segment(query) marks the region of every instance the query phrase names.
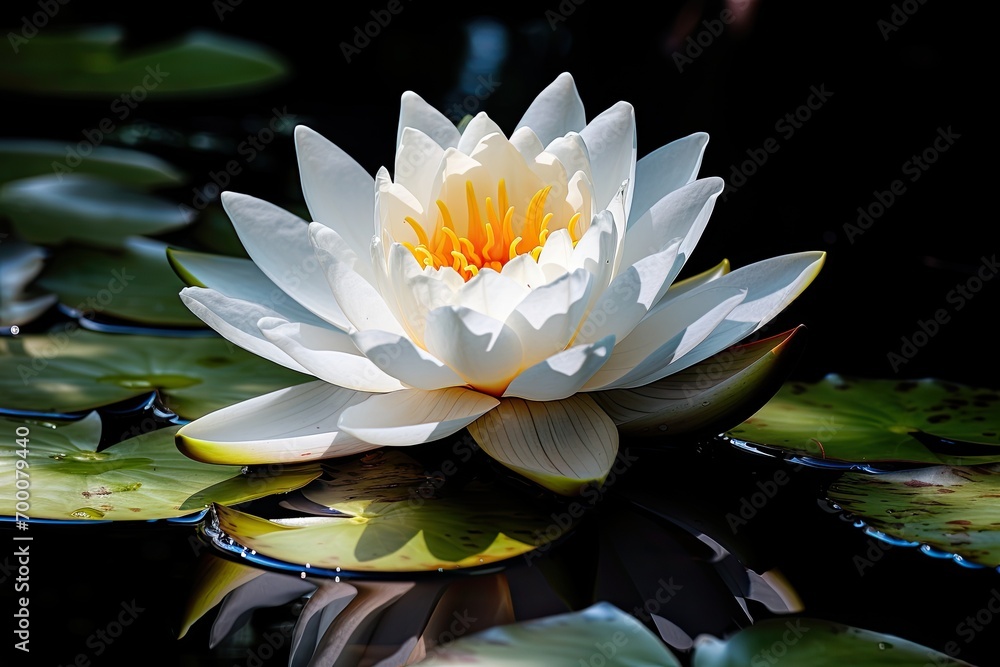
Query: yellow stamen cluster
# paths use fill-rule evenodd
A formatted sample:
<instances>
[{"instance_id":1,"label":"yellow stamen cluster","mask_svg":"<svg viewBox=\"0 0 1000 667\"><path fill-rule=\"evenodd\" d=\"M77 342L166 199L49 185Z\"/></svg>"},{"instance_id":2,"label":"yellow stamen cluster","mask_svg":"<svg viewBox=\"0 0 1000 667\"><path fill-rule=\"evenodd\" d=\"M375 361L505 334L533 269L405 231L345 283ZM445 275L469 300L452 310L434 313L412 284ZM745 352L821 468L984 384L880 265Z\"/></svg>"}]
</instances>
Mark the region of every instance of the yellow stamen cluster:
<instances>
[{"instance_id":1,"label":"yellow stamen cluster","mask_svg":"<svg viewBox=\"0 0 1000 667\"><path fill-rule=\"evenodd\" d=\"M531 197L523 223L515 232L514 217L515 207L509 204L505 183L502 178L498 185L497 202L490 197L485 198L486 221L482 216L471 181L466 181L466 195L468 207L468 222L466 236L458 236L452 215L443 201L437 199L439 213L433 235L429 236L424 228L411 216L404 219L414 230L418 239L418 244L402 243L423 266L438 269L449 265L467 281L486 266L499 272L507 262L522 254L530 254L537 262L550 231L553 213L544 214L544 205L552 186L539 190ZM566 225L574 247L581 235L577 227L582 214L576 212Z\"/></svg>"}]
</instances>

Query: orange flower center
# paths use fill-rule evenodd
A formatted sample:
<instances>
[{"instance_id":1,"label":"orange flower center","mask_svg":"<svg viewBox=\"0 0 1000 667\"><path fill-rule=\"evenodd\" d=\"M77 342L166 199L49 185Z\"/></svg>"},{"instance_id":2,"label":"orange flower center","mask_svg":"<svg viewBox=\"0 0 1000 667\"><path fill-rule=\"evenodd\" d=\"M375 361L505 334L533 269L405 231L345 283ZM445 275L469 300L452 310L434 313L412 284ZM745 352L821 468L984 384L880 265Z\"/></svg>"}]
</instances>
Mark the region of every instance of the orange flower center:
<instances>
[{"instance_id":1,"label":"orange flower center","mask_svg":"<svg viewBox=\"0 0 1000 667\"><path fill-rule=\"evenodd\" d=\"M449 265L467 281L476 275L480 269L487 267L499 272L505 264L520 255L529 254L537 261L549 235L553 213L544 214L544 205L552 186L541 188L531 198L522 222L515 223L515 207L509 204L505 183L502 178L498 183L496 203L491 197L485 197L485 207L481 210L471 181L466 181L466 196L468 208L468 220L466 236L458 236L451 212L442 200L436 200L439 212L435 228L431 235L411 216L404 219L415 230L418 240L417 245L403 242L421 265L438 269ZM578 212L571 217L566 226L574 248L582 234L577 228L582 215Z\"/></svg>"}]
</instances>

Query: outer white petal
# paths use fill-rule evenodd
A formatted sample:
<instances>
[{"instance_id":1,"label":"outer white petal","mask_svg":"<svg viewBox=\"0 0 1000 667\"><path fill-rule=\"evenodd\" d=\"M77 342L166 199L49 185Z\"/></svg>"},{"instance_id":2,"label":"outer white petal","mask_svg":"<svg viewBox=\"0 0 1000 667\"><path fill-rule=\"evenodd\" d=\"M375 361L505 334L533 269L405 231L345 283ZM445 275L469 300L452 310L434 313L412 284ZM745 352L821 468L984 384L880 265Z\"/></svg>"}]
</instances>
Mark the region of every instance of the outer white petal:
<instances>
[{"instance_id":1,"label":"outer white petal","mask_svg":"<svg viewBox=\"0 0 1000 667\"><path fill-rule=\"evenodd\" d=\"M680 358L694 348L710 334L745 297L745 291L729 287L715 287L677 300L673 308L662 311L655 317L651 314L624 339L618 342L610 359L583 388L588 391L623 386L627 380L670 360Z\"/></svg>"},{"instance_id":2,"label":"outer white petal","mask_svg":"<svg viewBox=\"0 0 1000 667\"><path fill-rule=\"evenodd\" d=\"M424 342L427 350L449 366L472 386L490 393L501 393L521 368L522 347L517 334L504 323L466 308L452 306L436 309L428 315Z\"/></svg>"},{"instance_id":3,"label":"outer white petal","mask_svg":"<svg viewBox=\"0 0 1000 667\"><path fill-rule=\"evenodd\" d=\"M212 289L193 287L187 287L180 291L180 298L189 309L209 326L232 343L257 355L296 371L309 374L311 372L265 338L256 325L262 317L282 317L282 313L259 304L228 297Z\"/></svg>"},{"instance_id":4,"label":"outer white petal","mask_svg":"<svg viewBox=\"0 0 1000 667\"><path fill-rule=\"evenodd\" d=\"M339 256L338 245L340 238L336 233L320 224L313 223L309 229L311 242L315 250L315 255L325 275L333 295L351 326L350 330L375 328L402 334L402 328L376 288L342 261Z\"/></svg>"},{"instance_id":5,"label":"outer white petal","mask_svg":"<svg viewBox=\"0 0 1000 667\"><path fill-rule=\"evenodd\" d=\"M405 388L397 379L388 375L362 354L347 333L300 323L292 323L275 318L265 318L258 322L258 328L266 338L299 363L317 378L342 387L364 392L383 392L394 391Z\"/></svg>"},{"instance_id":6,"label":"outer white petal","mask_svg":"<svg viewBox=\"0 0 1000 667\"><path fill-rule=\"evenodd\" d=\"M691 255L707 224L717 199L726 185L722 178L712 177L695 181L668 194L653 205L629 227L625 239L622 261L622 267L630 266L642 258L659 251L668 243L677 238L683 239L679 251L679 260L682 266L687 257Z\"/></svg>"},{"instance_id":7,"label":"outer white petal","mask_svg":"<svg viewBox=\"0 0 1000 667\"><path fill-rule=\"evenodd\" d=\"M636 167L636 178L629 225L630 226L655 203L671 192L696 179L709 138L708 133L698 132L667 144L638 160Z\"/></svg>"},{"instance_id":8,"label":"outer white petal","mask_svg":"<svg viewBox=\"0 0 1000 667\"><path fill-rule=\"evenodd\" d=\"M375 330L354 332L352 338L357 347L379 368L387 374L398 379L410 387L425 390L431 390L464 385L465 381L441 361L417 346L407 338L387 332Z\"/></svg>"},{"instance_id":9,"label":"outer white petal","mask_svg":"<svg viewBox=\"0 0 1000 667\"><path fill-rule=\"evenodd\" d=\"M345 408L363 402L370 395L335 386L321 381L315 381L269 393L211 413L181 428L176 435L179 449L192 458L211 463L239 464L294 463L315 459L349 455L373 449L374 445L360 440L338 429L337 422Z\"/></svg>"},{"instance_id":10,"label":"outer white petal","mask_svg":"<svg viewBox=\"0 0 1000 667\"><path fill-rule=\"evenodd\" d=\"M370 239L374 232L374 180L356 161L334 144L305 126L297 126L295 132L296 148L303 192L308 207L314 221L320 222L337 231L348 243L353 251L360 257L366 257Z\"/></svg>"},{"instance_id":11,"label":"outer white petal","mask_svg":"<svg viewBox=\"0 0 1000 667\"><path fill-rule=\"evenodd\" d=\"M626 102L619 102L592 120L580 133L586 144L589 154L598 209L605 209L625 182L632 184L635 180L636 158L636 140L634 111L632 106ZM630 185L624 201L626 213L630 210L632 198L632 186Z\"/></svg>"},{"instance_id":12,"label":"outer white petal","mask_svg":"<svg viewBox=\"0 0 1000 667\"><path fill-rule=\"evenodd\" d=\"M614 336L608 336L592 344L577 345L562 351L538 363L522 372L508 387L502 397L518 397L534 401L547 401L564 399L578 392L583 386L607 361L611 354L615 341Z\"/></svg>"},{"instance_id":13,"label":"outer white petal","mask_svg":"<svg viewBox=\"0 0 1000 667\"><path fill-rule=\"evenodd\" d=\"M462 132L461 137L457 146L458 150L470 156L473 150L483 138L491 134L499 134L504 135L501 129L485 112L481 112L471 119Z\"/></svg>"},{"instance_id":14,"label":"outer white petal","mask_svg":"<svg viewBox=\"0 0 1000 667\"><path fill-rule=\"evenodd\" d=\"M805 252L771 258L742 268L676 297L669 293L652 309L647 317L652 318L672 303L704 291L721 287L748 289L747 296L708 337L686 355L659 368L627 386L637 386L655 381L672 373L680 371L717 353L758 330L780 312L805 289L818 273L825 259L825 252Z\"/></svg>"},{"instance_id":15,"label":"outer white petal","mask_svg":"<svg viewBox=\"0 0 1000 667\"><path fill-rule=\"evenodd\" d=\"M584 107L571 75L563 72L535 98L517 125L517 129L524 127L530 127L544 146L557 137L562 136L572 131L579 132L585 127L586 123Z\"/></svg>"},{"instance_id":16,"label":"outer white petal","mask_svg":"<svg viewBox=\"0 0 1000 667\"><path fill-rule=\"evenodd\" d=\"M401 105L397 138L397 147L400 143L405 127L412 127L423 132L444 148L457 146L460 139L460 133L452 122L440 112L430 105L414 92L408 91L401 96Z\"/></svg>"},{"instance_id":17,"label":"outer white petal","mask_svg":"<svg viewBox=\"0 0 1000 667\"><path fill-rule=\"evenodd\" d=\"M590 302L594 276L588 270L578 269L547 284L532 290L517 306L505 322L519 337L523 351L522 366L531 366L565 349L573 338Z\"/></svg>"},{"instance_id":18,"label":"outer white petal","mask_svg":"<svg viewBox=\"0 0 1000 667\"><path fill-rule=\"evenodd\" d=\"M459 388L448 388L435 391L411 389L385 394L373 395L363 403L351 407L344 411L337 424L341 430L372 444L388 446L404 446L433 441L453 434L498 405L497 399L478 392Z\"/></svg>"},{"instance_id":19,"label":"outer white petal","mask_svg":"<svg viewBox=\"0 0 1000 667\"><path fill-rule=\"evenodd\" d=\"M313 253L309 240L309 225L296 216L266 201L233 192L224 192L221 198L224 208L231 219L242 243L255 264L271 281L308 309L326 321L340 327L346 325L346 318L334 299L331 291L321 278L323 272Z\"/></svg>"},{"instance_id":20,"label":"outer white petal","mask_svg":"<svg viewBox=\"0 0 1000 667\"><path fill-rule=\"evenodd\" d=\"M427 202L437 194L430 191L437 168L443 158L444 149L423 132L415 128L408 127L403 129L401 140L395 159L394 178L395 182L404 187L420 202Z\"/></svg>"}]
</instances>

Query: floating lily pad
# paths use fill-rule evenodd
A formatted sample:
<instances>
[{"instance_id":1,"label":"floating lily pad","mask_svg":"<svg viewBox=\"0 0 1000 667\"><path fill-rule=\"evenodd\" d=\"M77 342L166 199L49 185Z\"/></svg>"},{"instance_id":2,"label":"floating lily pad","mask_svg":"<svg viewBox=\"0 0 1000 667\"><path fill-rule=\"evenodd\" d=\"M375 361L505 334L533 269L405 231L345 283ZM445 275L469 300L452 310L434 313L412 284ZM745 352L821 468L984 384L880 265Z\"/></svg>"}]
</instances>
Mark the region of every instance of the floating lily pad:
<instances>
[{"instance_id":1,"label":"floating lily pad","mask_svg":"<svg viewBox=\"0 0 1000 667\"><path fill-rule=\"evenodd\" d=\"M438 489L425 474L416 474L419 465L399 451L379 451L336 465L333 484L319 480L301 493L318 506L352 511L341 516L319 516L271 521L223 507L216 507L218 526L224 535L261 556L287 563L300 570L307 563L312 568L366 572L411 572L458 569L485 565L524 554L561 537L569 525L559 526L540 503L529 504L498 486L474 481L460 489Z\"/></svg>"},{"instance_id":2,"label":"floating lily pad","mask_svg":"<svg viewBox=\"0 0 1000 667\"><path fill-rule=\"evenodd\" d=\"M9 447L0 452L0 498L5 508L15 508L17 490L23 486L28 491L30 510L24 513L35 519L96 520L146 520L172 518L203 510L212 503L237 503L295 489L315 479L321 472L318 465L286 468L276 475L243 475L241 467L204 464L185 457L173 444L177 427L169 427L134 437L97 452L102 427L99 415L92 412L81 420L63 425L7 419L2 419L6 431L24 439L25 447ZM201 494L202 503L186 502L194 494ZM225 482L224 493L205 493L207 489L218 489ZM18 453L26 449L24 457Z\"/></svg>"},{"instance_id":3,"label":"floating lily pad","mask_svg":"<svg viewBox=\"0 0 1000 667\"><path fill-rule=\"evenodd\" d=\"M728 432L733 438L778 449L796 455L850 462L885 462L890 461L955 465L967 465L1000 461L1000 392L930 379L914 381L847 379L831 374L816 384L790 383L749 420Z\"/></svg>"},{"instance_id":4,"label":"floating lily pad","mask_svg":"<svg viewBox=\"0 0 1000 667\"><path fill-rule=\"evenodd\" d=\"M750 665L807 665L811 667L843 667L891 666L908 667L927 665L972 667L967 663L902 638L812 618L790 619L769 619L757 623L724 641L705 636L698 639L694 650L693 667L746 667Z\"/></svg>"},{"instance_id":5,"label":"floating lily pad","mask_svg":"<svg viewBox=\"0 0 1000 667\"><path fill-rule=\"evenodd\" d=\"M13 227L20 237L30 242L50 245L71 241L78 241L101 247L120 247L126 237L134 235L153 235L180 228L191 222L193 216L174 203L119 184L92 176L72 174L57 176L41 176L13 181L0 188L0 212L9 217Z\"/></svg>"},{"instance_id":6,"label":"floating lily pad","mask_svg":"<svg viewBox=\"0 0 1000 667\"><path fill-rule=\"evenodd\" d=\"M66 96L115 96L110 108L112 113L126 112L149 97L201 94L217 94L224 91L251 88L274 82L287 74L284 62L271 51L255 43L208 31L194 31L176 40L134 52L125 52L124 31L118 26L109 25L66 32L45 30L28 40L15 33L10 48L0 53L0 88L22 92Z\"/></svg>"},{"instance_id":7,"label":"floating lily pad","mask_svg":"<svg viewBox=\"0 0 1000 667\"><path fill-rule=\"evenodd\" d=\"M623 434L641 436L715 435L744 419L755 411L778 390L800 355L804 344L805 328L801 326L776 336L746 344L733 346L693 366L648 385L632 389L619 389L593 393L594 398L616 423Z\"/></svg>"},{"instance_id":8,"label":"floating lily pad","mask_svg":"<svg viewBox=\"0 0 1000 667\"><path fill-rule=\"evenodd\" d=\"M77 144L39 139L0 139L0 183L37 176L68 173L85 174L108 179L127 185L149 188L175 186L184 181L181 173L172 166L156 156L136 150L106 146L92 146L83 135ZM81 141L86 155L80 155Z\"/></svg>"},{"instance_id":9,"label":"floating lily pad","mask_svg":"<svg viewBox=\"0 0 1000 667\"><path fill-rule=\"evenodd\" d=\"M0 407L37 413L67 413L90 409L158 391L166 406L182 417L192 419L249 398L306 381L308 377L262 359L218 337L178 337L104 334L78 329L0 339Z\"/></svg>"},{"instance_id":10,"label":"floating lily pad","mask_svg":"<svg viewBox=\"0 0 1000 667\"><path fill-rule=\"evenodd\" d=\"M92 311L149 325L186 326L201 326L202 322L180 301L179 292L185 286L170 266L166 254L167 244L137 236L124 240L122 249L63 248L54 252L38 282L40 286L57 294L61 303L83 312ZM97 298L103 291L108 294L107 300Z\"/></svg>"},{"instance_id":11,"label":"floating lily pad","mask_svg":"<svg viewBox=\"0 0 1000 667\"><path fill-rule=\"evenodd\" d=\"M665 667L679 667L680 663L661 641L632 616L607 603L599 603L581 611L492 628L480 633L459 639L445 647L435 649L419 664L425 667L441 667L458 664L500 667L517 664L532 667L577 667L581 665L635 665Z\"/></svg>"},{"instance_id":12,"label":"floating lily pad","mask_svg":"<svg viewBox=\"0 0 1000 667\"><path fill-rule=\"evenodd\" d=\"M944 552L956 554L970 562L1000 568L1000 464L991 464L977 467L954 467L938 466L921 469L874 475L859 473L846 473L831 486L828 497L851 514L862 519L871 528L898 539L929 545Z\"/></svg>"}]
</instances>

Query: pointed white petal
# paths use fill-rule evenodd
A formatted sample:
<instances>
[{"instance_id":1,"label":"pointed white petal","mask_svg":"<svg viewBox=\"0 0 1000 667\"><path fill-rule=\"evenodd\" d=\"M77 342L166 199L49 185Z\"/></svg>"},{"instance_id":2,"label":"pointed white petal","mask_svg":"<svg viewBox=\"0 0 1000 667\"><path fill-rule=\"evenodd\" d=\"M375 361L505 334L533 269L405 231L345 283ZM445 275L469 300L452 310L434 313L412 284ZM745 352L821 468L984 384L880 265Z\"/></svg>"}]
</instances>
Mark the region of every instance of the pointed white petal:
<instances>
[{"instance_id":1,"label":"pointed white petal","mask_svg":"<svg viewBox=\"0 0 1000 667\"><path fill-rule=\"evenodd\" d=\"M454 296L453 305L471 309L499 321L505 321L514 310L531 292L528 288L508 277L489 269L484 269L463 285Z\"/></svg>"},{"instance_id":2,"label":"pointed white petal","mask_svg":"<svg viewBox=\"0 0 1000 667\"><path fill-rule=\"evenodd\" d=\"M686 293L707 283L715 280L729 273L731 269L730 263L728 259L724 259L717 265L703 272L675 283L671 284L667 292L664 296L671 298Z\"/></svg>"},{"instance_id":3,"label":"pointed white petal","mask_svg":"<svg viewBox=\"0 0 1000 667\"><path fill-rule=\"evenodd\" d=\"M348 455L370 450L375 447L339 430L336 425L343 411L350 406L360 403L371 395L342 388L320 381L315 381L269 393L208 414L181 428L176 435L178 447L184 454L194 459L210 463L237 464L294 463L315 459Z\"/></svg>"},{"instance_id":4,"label":"pointed white petal","mask_svg":"<svg viewBox=\"0 0 1000 667\"><path fill-rule=\"evenodd\" d=\"M357 391L374 392L396 391L404 387L398 380L386 374L359 351L348 334L341 332L300 323L292 323L276 318L264 318L258 322L258 328L267 339L307 369L314 376L329 383Z\"/></svg>"},{"instance_id":5,"label":"pointed white petal","mask_svg":"<svg viewBox=\"0 0 1000 667\"><path fill-rule=\"evenodd\" d=\"M452 306L435 309L428 316L424 342L427 350L450 367L472 386L490 393L500 394L521 367L522 347L517 334L504 323L466 308Z\"/></svg>"},{"instance_id":6,"label":"pointed white petal","mask_svg":"<svg viewBox=\"0 0 1000 667\"><path fill-rule=\"evenodd\" d=\"M570 264L573 251L572 239L567 229L558 229L548 236L537 263L544 275L547 283L566 273Z\"/></svg>"},{"instance_id":7,"label":"pointed white petal","mask_svg":"<svg viewBox=\"0 0 1000 667\"><path fill-rule=\"evenodd\" d=\"M571 131L580 132L586 124L584 107L571 75L563 72L535 98L517 125L517 128L530 127L544 146L557 137L562 136Z\"/></svg>"},{"instance_id":8,"label":"pointed white petal","mask_svg":"<svg viewBox=\"0 0 1000 667\"><path fill-rule=\"evenodd\" d=\"M427 315L436 308L452 304L458 289L467 284L454 271L446 270L421 269L412 254L402 245L394 244L390 251L388 277L388 283L391 291L383 291L383 294L394 296L400 319L414 341L423 341Z\"/></svg>"},{"instance_id":9,"label":"pointed white petal","mask_svg":"<svg viewBox=\"0 0 1000 667\"><path fill-rule=\"evenodd\" d=\"M534 402L517 398L503 399L498 407L469 425L469 431L483 450L501 464L555 492L565 495L577 495L590 485L603 483L617 455L619 436L613 421L586 395L578 394L560 401Z\"/></svg>"},{"instance_id":10,"label":"pointed white petal","mask_svg":"<svg viewBox=\"0 0 1000 667\"><path fill-rule=\"evenodd\" d=\"M462 132L457 149L465 154L470 155L482 139L488 135L497 133L503 136L501 128L483 111L474 116Z\"/></svg>"},{"instance_id":11,"label":"pointed white petal","mask_svg":"<svg viewBox=\"0 0 1000 667\"><path fill-rule=\"evenodd\" d=\"M359 439L378 445L391 446L404 446L433 441L453 434L496 406L499 400L478 392L460 388L448 388L434 391L411 389L385 394L373 395L365 402L345 410L339 421L340 429L352 434Z\"/></svg>"},{"instance_id":12,"label":"pointed white petal","mask_svg":"<svg viewBox=\"0 0 1000 667\"><path fill-rule=\"evenodd\" d=\"M405 128L410 127L420 130L444 148L457 146L460 139L460 133L452 122L446 117L415 93L408 91L401 96L401 105L397 137L397 147L400 142Z\"/></svg>"},{"instance_id":13,"label":"pointed white petal","mask_svg":"<svg viewBox=\"0 0 1000 667\"><path fill-rule=\"evenodd\" d=\"M524 254L516 257L502 266L501 275L511 279L527 288L532 289L544 284L547 282L545 275L530 254Z\"/></svg>"},{"instance_id":14,"label":"pointed white petal","mask_svg":"<svg viewBox=\"0 0 1000 667\"><path fill-rule=\"evenodd\" d=\"M564 399L578 392L583 386L607 361L611 354L615 341L614 336L608 336L603 339L591 344L573 346L554 355L523 371L508 387L503 397L518 397L534 401L547 401Z\"/></svg>"},{"instance_id":15,"label":"pointed white petal","mask_svg":"<svg viewBox=\"0 0 1000 667\"><path fill-rule=\"evenodd\" d=\"M255 264L270 280L302 305L323 319L337 326L343 326L346 321L330 290L321 278L322 270L313 253L309 240L309 225L296 216L266 201L233 192L224 192L221 197L224 208L232 221L242 243Z\"/></svg>"},{"instance_id":16,"label":"pointed white petal","mask_svg":"<svg viewBox=\"0 0 1000 667\"><path fill-rule=\"evenodd\" d=\"M428 201L432 198L431 187L438 166L443 158L444 150L430 137L418 129L407 127L403 131L395 160L394 177L395 182L404 187L420 202Z\"/></svg>"},{"instance_id":17,"label":"pointed white petal","mask_svg":"<svg viewBox=\"0 0 1000 667\"><path fill-rule=\"evenodd\" d=\"M510 142L524 158L527 162L533 159L544 150L544 146L537 136L531 128L523 126L514 131L510 137Z\"/></svg>"},{"instance_id":18,"label":"pointed white petal","mask_svg":"<svg viewBox=\"0 0 1000 667\"><path fill-rule=\"evenodd\" d=\"M339 233L359 257L366 257L370 239L374 232L374 182L372 177L352 158L337 146L306 126L297 126L295 132L296 148L303 192L308 207L314 221L321 222Z\"/></svg>"},{"instance_id":19,"label":"pointed white petal","mask_svg":"<svg viewBox=\"0 0 1000 667\"><path fill-rule=\"evenodd\" d=\"M399 335L377 330L355 332L351 337L357 346L371 362L387 374L413 388L425 390L431 390L464 385L465 381L441 361L415 345L412 341Z\"/></svg>"},{"instance_id":20,"label":"pointed white petal","mask_svg":"<svg viewBox=\"0 0 1000 667\"><path fill-rule=\"evenodd\" d=\"M631 105L625 102L619 102L592 120L580 133L587 146L595 188L595 196L598 209L605 209L625 182L634 183L636 163L636 143L634 111ZM630 210L632 195L630 186L624 201L626 212Z\"/></svg>"},{"instance_id":21,"label":"pointed white petal","mask_svg":"<svg viewBox=\"0 0 1000 667\"><path fill-rule=\"evenodd\" d=\"M698 132L667 144L638 160L636 167L636 179L629 226L655 203L671 192L695 180L701 165L704 152L710 136L703 132Z\"/></svg>"},{"instance_id":22,"label":"pointed white petal","mask_svg":"<svg viewBox=\"0 0 1000 667\"><path fill-rule=\"evenodd\" d=\"M564 275L552 282L532 290L517 306L505 322L519 337L523 351L522 365L531 366L565 349L573 338L590 302L594 276L583 268Z\"/></svg>"}]
</instances>

